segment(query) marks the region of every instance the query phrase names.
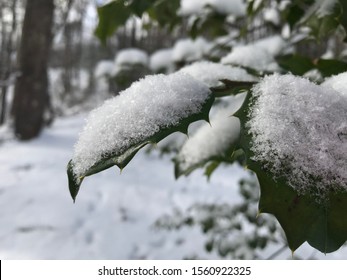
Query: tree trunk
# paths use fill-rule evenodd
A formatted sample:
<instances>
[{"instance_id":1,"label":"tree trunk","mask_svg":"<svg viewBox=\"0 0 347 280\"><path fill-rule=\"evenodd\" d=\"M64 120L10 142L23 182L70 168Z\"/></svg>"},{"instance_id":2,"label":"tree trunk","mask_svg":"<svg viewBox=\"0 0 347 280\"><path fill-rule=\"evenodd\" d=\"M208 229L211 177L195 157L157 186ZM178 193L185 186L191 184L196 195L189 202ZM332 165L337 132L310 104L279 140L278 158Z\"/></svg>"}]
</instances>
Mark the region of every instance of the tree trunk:
<instances>
[{"instance_id":1,"label":"tree trunk","mask_svg":"<svg viewBox=\"0 0 347 280\"><path fill-rule=\"evenodd\" d=\"M21 43L19 54L19 64L20 76L17 80L15 87L15 94L12 107L12 112L14 119L14 123L15 135L20 139L25 140L33 138L39 135L44 124L44 113L49 101L48 94L48 84L47 67L52 38L51 30L53 23L54 0L27 0L26 8L23 26Z\"/></svg>"}]
</instances>

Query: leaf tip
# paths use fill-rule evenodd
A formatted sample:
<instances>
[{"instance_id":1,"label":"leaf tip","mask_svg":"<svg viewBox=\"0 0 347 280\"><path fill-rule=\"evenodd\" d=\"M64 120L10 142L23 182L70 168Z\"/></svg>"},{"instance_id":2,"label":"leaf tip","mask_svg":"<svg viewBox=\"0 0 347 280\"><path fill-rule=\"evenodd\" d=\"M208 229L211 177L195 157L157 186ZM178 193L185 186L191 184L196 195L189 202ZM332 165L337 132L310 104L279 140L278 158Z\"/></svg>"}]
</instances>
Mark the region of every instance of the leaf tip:
<instances>
[{"instance_id":1,"label":"leaf tip","mask_svg":"<svg viewBox=\"0 0 347 280\"><path fill-rule=\"evenodd\" d=\"M256 218L257 220L262 213L261 210L258 210L258 211L256 215Z\"/></svg>"},{"instance_id":2,"label":"leaf tip","mask_svg":"<svg viewBox=\"0 0 347 280\"><path fill-rule=\"evenodd\" d=\"M294 258L294 256L295 250L291 249L291 256L293 260Z\"/></svg>"},{"instance_id":3,"label":"leaf tip","mask_svg":"<svg viewBox=\"0 0 347 280\"><path fill-rule=\"evenodd\" d=\"M67 166L67 171L69 188L70 194L73 200L73 203L75 203L76 198L79 191L80 186L84 178L84 176L82 176L76 179L76 178L73 171L72 160L70 160Z\"/></svg>"},{"instance_id":4,"label":"leaf tip","mask_svg":"<svg viewBox=\"0 0 347 280\"><path fill-rule=\"evenodd\" d=\"M179 165L179 164L178 162L174 160L175 163L174 168L174 174L176 181L182 174L180 170Z\"/></svg>"}]
</instances>

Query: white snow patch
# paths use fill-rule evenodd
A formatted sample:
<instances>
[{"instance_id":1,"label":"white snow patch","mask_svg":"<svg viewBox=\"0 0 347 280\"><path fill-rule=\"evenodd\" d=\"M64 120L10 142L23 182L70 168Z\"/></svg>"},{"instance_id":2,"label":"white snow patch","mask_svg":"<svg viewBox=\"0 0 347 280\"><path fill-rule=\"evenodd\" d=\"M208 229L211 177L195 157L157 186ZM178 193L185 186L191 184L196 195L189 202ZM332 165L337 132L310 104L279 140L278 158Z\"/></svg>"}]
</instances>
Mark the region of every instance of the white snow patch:
<instances>
[{"instance_id":1,"label":"white snow patch","mask_svg":"<svg viewBox=\"0 0 347 280\"><path fill-rule=\"evenodd\" d=\"M195 254L201 258L218 258L218 254L208 254L204 249L205 235L197 228L170 232L163 230L153 230L153 224L162 215L172 213L176 209L183 211L195 203L236 203L239 199L237 182L248 174L237 165L217 169L209 184L199 171L188 178L182 178L178 181L173 177L172 164L169 157L159 158L157 153L149 155L140 151L128 167L123 171L121 176L111 169L85 180L84 185L77 202L73 204L69 196L65 168L71 154L71 149L78 135L78 131L83 123L83 115L65 118L57 118L51 127L44 130L40 137L25 143L13 140L2 142L0 146L0 203L2 210L0 217L0 255L2 259L158 259L180 259ZM179 246L176 242L177 239L183 240Z\"/></svg>"},{"instance_id":2,"label":"white snow patch","mask_svg":"<svg viewBox=\"0 0 347 280\"><path fill-rule=\"evenodd\" d=\"M253 159L260 162L277 176L285 176L292 187L302 193L310 193L314 195L320 193L324 195L332 189L343 188L347 191L347 174L346 170L347 162L347 97L326 86L319 86L306 79L288 75L281 76L277 74L266 77L252 89L253 103L247 126L252 137L252 150L255 154Z\"/></svg>"},{"instance_id":3,"label":"white snow patch","mask_svg":"<svg viewBox=\"0 0 347 280\"><path fill-rule=\"evenodd\" d=\"M225 153L229 151L239 138L240 130L240 122L238 118L231 116L234 113L240 108L245 98L245 93L236 96L231 99L228 106L217 111L215 115L210 118L211 125L206 124L198 129L185 143L176 158L176 160L179 164L179 168L182 170L188 170L193 167L204 163L212 158L225 157Z\"/></svg>"},{"instance_id":4,"label":"white snow patch","mask_svg":"<svg viewBox=\"0 0 347 280\"><path fill-rule=\"evenodd\" d=\"M305 73L304 73L303 77L306 78L307 78L313 82L317 83L323 80L323 77L321 73L318 69L312 69L310 70Z\"/></svg>"},{"instance_id":5,"label":"white snow patch","mask_svg":"<svg viewBox=\"0 0 347 280\"><path fill-rule=\"evenodd\" d=\"M178 62L182 61L191 62L198 60L199 60L204 57L204 56L210 48L210 44L204 39L200 37L195 40L193 40L189 38L185 39L181 39L177 41L176 42L174 46L173 51L172 57L174 61Z\"/></svg>"},{"instance_id":6,"label":"white snow patch","mask_svg":"<svg viewBox=\"0 0 347 280\"><path fill-rule=\"evenodd\" d=\"M267 37L256 41L251 45L257 48L259 47L265 50L273 56L275 56L279 54L286 48L288 44L282 37L278 35L274 35L274 36Z\"/></svg>"},{"instance_id":7,"label":"white snow patch","mask_svg":"<svg viewBox=\"0 0 347 280\"><path fill-rule=\"evenodd\" d=\"M257 81L257 78L247 73L247 71L238 67L234 67L227 65L205 61L200 61L184 67L179 71L189 74L198 80L204 83L210 87L217 86L221 84L220 79L227 79L233 81L251 81L249 82Z\"/></svg>"},{"instance_id":8,"label":"white snow patch","mask_svg":"<svg viewBox=\"0 0 347 280\"><path fill-rule=\"evenodd\" d=\"M337 2L337 0L316 0L315 7L316 5L317 10L317 14L320 18L331 14L333 11L333 9Z\"/></svg>"},{"instance_id":9,"label":"white snow patch","mask_svg":"<svg viewBox=\"0 0 347 280\"><path fill-rule=\"evenodd\" d=\"M98 62L95 68L94 74L96 78L104 77L107 76L111 76L114 69L114 62L109 60L102 60Z\"/></svg>"},{"instance_id":10,"label":"white snow patch","mask_svg":"<svg viewBox=\"0 0 347 280\"><path fill-rule=\"evenodd\" d=\"M246 5L243 0L181 0L180 11L181 14L184 15L201 14L209 7L213 9L217 12L224 15L231 14L237 16L244 16L246 13Z\"/></svg>"},{"instance_id":11,"label":"white snow patch","mask_svg":"<svg viewBox=\"0 0 347 280\"><path fill-rule=\"evenodd\" d=\"M127 89L123 91L117 96L107 101L101 106L90 113L85 127L80 136L78 141L75 146L72 162L75 175L79 177L83 174L106 154L111 154L114 150L119 155L132 146L138 144L153 135L160 130L170 126L178 124L181 120L189 116L199 113L203 105L210 96L210 90L206 85L196 80L188 74L180 73L176 73L166 76L162 74L158 75L148 76L134 83Z\"/></svg>"},{"instance_id":12,"label":"white snow patch","mask_svg":"<svg viewBox=\"0 0 347 280\"><path fill-rule=\"evenodd\" d=\"M322 85L331 87L347 98L347 82L346 84L347 78L347 72L345 72L334 76L327 78Z\"/></svg>"},{"instance_id":13,"label":"white snow patch","mask_svg":"<svg viewBox=\"0 0 347 280\"><path fill-rule=\"evenodd\" d=\"M64 171L71 154L71 149L78 136L78 131L83 123L83 115L64 118L59 118L35 140L25 142L6 140L0 144L0 203L2 211L0 218L0 259L67 259L98 259L102 260L135 259L181 259L194 255L201 259L220 259L219 254L207 253L204 247L208 237L197 227L175 231L153 230L153 223L164 214L172 214L176 208L185 213L193 205L199 203L227 204L232 205L241 201L238 191L238 180L247 176L247 172L237 165L218 168L208 184L200 169L187 177L182 177L178 180L174 179L170 157L159 158L157 154L148 155L143 151L138 154L123 172L121 176L117 176L112 168L85 181L77 202L73 204L68 192L66 175ZM295 256L302 258L335 259L346 259L347 253L345 245L334 253L325 255L315 250L306 243L295 252ZM279 245L267 246L260 258L267 258L276 250ZM289 248L275 259L289 259L292 255ZM181 241L178 246L177 239Z\"/></svg>"},{"instance_id":14,"label":"white snow patch","mask_svg":"<svg viewBox=\"0 0 347 280\"><path fill-rule=\"evenodd\" d=\"M124 49L119 51L116 56L115 61L115 66L141 64L139 65L147 66L149 61L148 56L146 52L140 49L132 48L127 48L129 49Z\"/></svg>"},{"instance_id":15,"label":"white snow patch","mask_svg":"<svg viewBox=\"0 0 347 280\"><path fill-rule=\"evenodd\" d=\"M278 25L279 25L281 20L280 17L279 11L274 8L269 8L264 10L264 20L268 22L272 23L277 26Z\"/></svg>"},{"instance_id":16,"label":"white snow patch","mask_svg":"<svg viewBox=\"0 0 347 280\"><path fill-rule=\"evenodd\" d=\"M253 10L257 10L261 4L262 4L263 0L255 0L253 4Z\"/></svg>"},{"instance_id":17,"label":"white snow patch","mask_svg":"<svg viewBox=\"0 0 347 280\"><path fill-rule=\"evenodd\" d=\"M259 71L274 71L278 70L278 66L272 55L264 48L253 45L248 45L244 46L235 46L231 53L221 59L222 64L229 64L247 67L252 68Z\"/></svg>"},{"instance_id":18,"label":"white snow patch","mask_svg":"<svg viewBox=\"0 0 347 280\"><path fill-rule=\"evenodd\" d=\"M164 69L166 73L173 72L174 67L172 59L173 54L173 50L169 48L167 49L162 49L158 50L151 55L150 58L150 63L149 63L151 71L157 72Z\"/></svg>"}]
</instances>

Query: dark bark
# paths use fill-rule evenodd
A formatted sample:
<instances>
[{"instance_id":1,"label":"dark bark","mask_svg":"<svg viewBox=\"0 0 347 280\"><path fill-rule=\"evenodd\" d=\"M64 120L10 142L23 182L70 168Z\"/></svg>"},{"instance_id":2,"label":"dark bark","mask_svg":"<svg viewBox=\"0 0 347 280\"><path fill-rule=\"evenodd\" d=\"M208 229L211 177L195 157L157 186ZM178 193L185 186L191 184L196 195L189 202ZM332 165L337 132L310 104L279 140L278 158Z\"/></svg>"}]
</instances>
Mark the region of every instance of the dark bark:
<instances>
[{"instance_id":1,"label":"dark bark","mask_svg":"<svg viewBox=\"0 0 347 280\"><path fill-rule=\"evenodd\" d=\"M1 32L0 53L0 125L4 124L5 122L7 110L7 105L6 101L7 97L8 86L10 86L10 77L13 67L11 59L11 55L13 51L14 47L14 36L17 26L17 14L16 10L17 6L17 0L10 1L0 3L0 28ZM6 7L11 9L12 19L12 23L4 20L4 11Z\"/></svg>"},{"instance_id":2,"label":"dark bark","mask_svg":"<svg viewBox=\"0 0 347 280\"><path fill-rule=\"evenodd\" d=\"M12 107L12 112L14 119L14 124L15 134L19 139L26 140L38 136L42 129L44 124L44 112L49 106L47 66L52 39L51 31L53 23L54 0L28 0L26 6L19 56L19 64L20 76L17 80L15 87L15 94Z\"/></svg>"}]
</instances>

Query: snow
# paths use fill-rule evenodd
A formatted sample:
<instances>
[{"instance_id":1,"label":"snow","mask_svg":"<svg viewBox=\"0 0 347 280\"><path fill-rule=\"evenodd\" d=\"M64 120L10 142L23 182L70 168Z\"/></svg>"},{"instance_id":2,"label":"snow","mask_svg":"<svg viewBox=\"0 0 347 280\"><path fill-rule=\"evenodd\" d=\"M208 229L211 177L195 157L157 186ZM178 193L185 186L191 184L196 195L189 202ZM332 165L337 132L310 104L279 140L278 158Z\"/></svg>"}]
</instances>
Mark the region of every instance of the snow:
<instances>
[{"instance_id":1,"label":"snow","mask_svg":"<svg viewBox=\"0 0 347 280\"><path fill-rule=\"evenodd\" d=\"M216 255L209 255L204 252L204 237L198 229L170 232L154 230L153 225L161 215L172 213L174 208L184 210L196 202L203 203L221 203L232 202L237 195L237 181L247 174L238 166L216 172L209 185L201 174L195 174L190 178L185 178L175 181L173 174L173 167L169 158L159 159L156 154L150 155L139 153L122 175L118 175L111 169L85 180L78 202L73 204L69 195L66 174L66 164L68 160L79 129L83 123L83 115L59 119L37 139L29 142L8 141L0 145L0 203L2 210L0 217L0 259L139 259L143 258L156 259L181 259L192 254L197 254L201 257L216 258ZM181 245L177 247L176 240L181 240ZM230 173L235 175L228 179Z\"/></svg>"},{"instance_id":2,"label":"snow","mask_svg":"<svg viewBox=\"0 0 347 280\"><path fill-rule=\"evenodd\" d=\"M252 140L251 149L254 153L253 159L261 163L266 168L271 171L277 176L285 176L292 187L301 193L307 193L317 196L319 192L323 196L316 199L324 199L328 191L340 188L347 191L347 174L346 170L347 160L347 100L346 95L340 93L327 86L319 86L306 79L288 75L281 76L277 74L266 77L252 89L253 103L247 124Z\"/></svg>"},{"instance_id":3,"label":"snow","mask_svg":"<svg viewBox=\"0 0 347 280\"><path fill-rule=\"evenodd\" d=\"M231 14L237 16L244 16L246 13L246 5L243 0L181 0L180 11L181 14L183 15L202 14L207 7L211 7L213 9L218 13L226 15Z\"/></svg>"},{"instance_id":4,"label":"snow","mask_svg":"<svg viewBox=\"0 0 347 280\"><path fill-rule=\"evenodd\" d=\"M127 48L129 49L124 49L119 51L116 56L115 60L115 64L116 66L127 65L133 65L137 64L141 65L146 66L148 65L149 59L147 54L145 51L135 48Z\"/></svg>"},{"instance_id":5,"label":"snow","mask_svg":"<svg viewBox=\"0 0 347 280\"><path fill-rule=\"evenodd\" d=\"M313 82L319 83L320 82L323 80L323 77L321 73L318 69L312 69L310 70L305 73L304 73L303 77L306 78L307 78Z\"/></svg>"},{"instance_id":6,"label":"snow","mask_svg":"<svg viewBox=\"0 0 347 280\"><path fill-rule=\"evenodd\" d=\"M272 55L264 48L253 45L247 45L243 46L235 46L231 52L231 53L221 59L222 64L228 64L246 67L252 68L259 71L274 71L278 70L278 66Z\"/></svg>"},{"instance_id":7,"label":"snow","mask_svg":"<svg viewBox=\"0 0 347 280\"><path fill-rule=\"evenodd\" d=\"M174 67L172 59L173 51L172 49L168 48L166 49L162 49L158 50L151 55L150 57L150 61L149 66L150 64L150 69L155 72L158 72L164 69L166 73L173 72Z\"/></svg>"},{"instance_id":8,"label":"snow","mask_svg":"<svg viewBox=\"0 0 347 280\"><path fill-rule=\"evenodd\" d=\"M202 59L207 52L207 51L210 47L210 44L204 39L200 37L195 40L193 40L189 38L177 40L173 48L173 52L172 57L174 61L179 62L185 61L186 62L191 62Z\"/></svg>"},{"instance_id":9,"label":"snow","mask_svg":"<svg viewBox=\"0 0 347 280\"><path fill-rule=\"evenodd\" d=\"M253 5L253 10L255 11L259 8L263 1L264 0L254 0Z\"/></svg>"},{"instance_id":10,"label":"snow","mask_svg":"<svg viewBox=\"0 0 347 280\"><path fill-rule=\"evenodd\" d=\"M251 45L257 48L259 47L265 50L273 56L277 56L278 55L286 48L288 44L282 37L278 35L276 35L267 37L263 38L256 41Z\"/></svg>"},{"instance_id":11,"label":"snow","mask_svg":"<svg viewBox=\"0 0 347 280\"><path fill-rule=\"evenodd\" d=\"M181 68L180 72L186 73L192 76L196 79L204 83L209 87L213 87L217 86L221 84L220 79L227 79L233 81L251 81L249 82L257 81L257 78L247 73L247 71L238 67L234 67L227 65L205 61L200 61Z\"/></svg>"},{"instance_id":12,"label":"snow","mask_svg":"<svg viewBox=\"0 0 347 280\"><path fill-rule=\"evenodd\" d=\"M280 16L279 11L273 8L267 8L269 9L264 9L264 20L273 24L277 26L278 25L280 24L281 20Z\"/></svg>"},{"instance_id":13,"label":"snow","mask_svg":"<svg viewBox=\"0 0 347 280\"><path fill-rule=\"evenodd\" d=\"M347 83L346 85L347 77L347 72L345 72L328 78L322 83L322 86L326 86L331 87L335 90L337 91L346 98L347 98Z\"/></svg>"},{"instance_id":14,"label":"snow","mask_svg":"<svg viewBox=\"0 0 347 280\"><path fill-rule=\"evenodd\" d=\"M239 138L240 130L240 122L238 118L231 116L234 113L240 108L246 95L243 93L229 99L229 106L218 110L218 112L210 119L211 125L206 124L196 131L185 143L178 154L175 161L178 163L180 170L188 170L205 163L214 158L223 158L226 156L226 152L230 152L230 158L231 156L231 147L236 143Z\"/></svg>"},{"instance_id":15,"label":"snow","mask_svg":"<svg viewBox=\"0 0 347 280\"><path fill-rule=\"evenodd\" d=\"M322 18L323 17L331 14L333 11L334 6L337 4L337 0L316 0L315 3L316 8L318 8L316 14L317 12L318 17Z\"/></svg>"},{"instance_id":16,"label":"snow","mask_svg":"<svg viewBox=\"0 0 347 280\"><path fill-rule=\"evenodd\" d=\"M107 60L102 60L98 62L95 68L94 74L96 78L104 77L107 76L111 76L115 66L113 61Z\"/></svg>"},{"instance_id":17,"label":"snow","mask_svg":"<svg viewBox=\"0 0 347 280\"><path fill-rule=\"evenodd\" d=\"M123 91L117 96L107 101L101 106L90 113L85 126L75 147L74 154L72 160L74 174L78 177L82 176L91 167L100 160L104 155L117 151L117 155L120 155L133 146L138 144L152 136L162 129L179 124L180 121L192 115L199 113L203 105L210 96L210 90L206 85L196 80L188 74L180 73L174 73L167 76L163 74L148 76L134 83L127 89Z\"/></svg>"},{"instance_id":18,"label":"snow","mask_svg":"<svg viewBox=\"0 0 347 280\"><path fill-rule=\"evenodd\" d=\"M51 127L45 130L39 138L28 142L8 141L0 143L0 205L2 210L0 217L0 259L114 259L181 259L195 255L199 258L219 259L215 254L209 254L203 249L206 238L198 227L187 228L171 232L154 229L153 223L165 214L172 214L175 208L184 212L195 203L235 204L239 199L237 181L248 175L243 169L237 166L220 167L213 175L208 184L199 169L187 178L183 177L175 182L172 164L167 156L161 159L155 153L150 156L141 151L120 175L111 169L85 179L78 201L73 205L69 194L66 175L66 164L69 159L80 128L85 120L83 115L66 118L57 118ZM325 259L347 259L347 251L346 246L335 253L324 255L314 250L307 245L303 245L294 255L305 258L310 257ZM268 247L262 255L264 259L275 251L276 247ZM289 248L277 257L281 259L291 258L291 253Z\"/></svg>"}]
</instances>

